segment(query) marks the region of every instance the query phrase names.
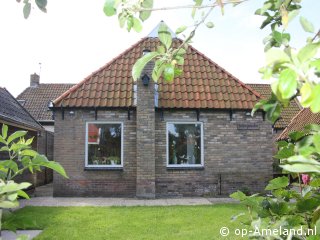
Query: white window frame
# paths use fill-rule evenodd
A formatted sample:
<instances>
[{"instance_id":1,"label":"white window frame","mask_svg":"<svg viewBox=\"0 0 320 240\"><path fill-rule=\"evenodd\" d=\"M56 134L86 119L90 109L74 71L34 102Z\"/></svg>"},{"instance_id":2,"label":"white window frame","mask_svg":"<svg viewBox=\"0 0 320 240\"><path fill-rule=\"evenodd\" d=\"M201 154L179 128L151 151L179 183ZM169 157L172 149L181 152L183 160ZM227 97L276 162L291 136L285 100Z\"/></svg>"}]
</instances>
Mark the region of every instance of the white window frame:
<instances>
[{"instance_id":1,"label":"white window frame","mask_svg":"<svg viewBox=\"0 0 320 240\"><path fill-rule=\"evenodd\" d=\"M85 167L88 168L123 168L124 154L123 148L124 146L124 129L123 122L102 121L101 121L90 121L86 122L85 143ZM120 124L121 126L121 164L119 165L106 165L108 164L102 165L98 165L88 164L88 146L91 144L88 144L88 125L90 124Z\"/></svg>"},{"instance_id":2,"label":"white window frame","mask_svg":"<svg viewBox=\"0 0 320 240\"><path fill-rule=\"evenodd\" d=\"M203 126L203 122L181 122L177 121L175 122L167 122L166 125L166 164L167 168L195 168L199 167L200 168L204 167L204 137ZM168 125L171 124L200 124L201 130L201 164L169 164L169 142Z\"/></svg>"}]
</instances>

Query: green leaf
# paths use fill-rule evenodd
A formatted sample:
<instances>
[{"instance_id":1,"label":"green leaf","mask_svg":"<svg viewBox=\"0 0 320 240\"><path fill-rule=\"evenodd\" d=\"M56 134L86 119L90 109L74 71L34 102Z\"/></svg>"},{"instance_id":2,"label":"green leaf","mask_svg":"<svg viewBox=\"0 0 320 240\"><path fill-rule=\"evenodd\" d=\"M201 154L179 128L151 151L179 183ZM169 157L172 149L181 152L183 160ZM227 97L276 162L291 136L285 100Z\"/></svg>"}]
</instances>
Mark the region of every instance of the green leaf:
<instances>
[{"instance_id":1,"label":"green leaf","mask_svg":"<svg viewBox=\"0 0 320 240\"><path fill-rule=\"evenodd\" d=\"M320 70L320 59L317 59L315 60L311 62L310 61L310 66L315 67L319 72Z\"/></svg>"},{"instance_id":2,"label":"green leaf","mask_svg":"<svg viewBox=\"0 0 320 240\"><path fill-rule=\"evenodd\" d=\"M293 156L287 159L287 162L291 164L298 163L313 165L318 165L320 168L320 162L317 161L313 159L304 157L305 156L300 155L296 155L294 156Z\"/></svg>"},{"instance_id":3,"label":"green leaf","mask_svg":"<svg viewBox=\"0 0 320 240\"><path fill-rule=\"evenodd\" d=\"M309 184L311 187L320 187L320 178L315 178L311 180Z\"/></svg>"},{"instance_id":4,"label":"green leaf","mask_svg":"<svg viewBox=\"0 0 320 240\"><path fill-rule=\"evenodd\" d=\"M8 128L8 126L4 124L3 123L2 130L2 136L4 140L7 138Z\"/></svg>"},{"instance_id":5,"label":"green leaf","mask_svg":"<svg viewBox=\"0 0 320 240\"><path fill-rule=\"evenodd\" d=\"M106 0L104 6L103 10L106 16L112 16L116 14L116 8L114 7L116 2L116 0Z\"/></svg>"},{"instance_id":6,"label":"green leaf","mask_svg":"<svg viewBox=\"0 0 320 240\"><path fill-rule=\"evenodd\" d=\"M310 108L313 113L316 113L320 112L320 84L318 84L313 88L312 93L312 98L313 98Z\"/></svg>"},{"instance_id":7,"label":"green leaf","mask_svg":"<svg viewBox=\"0 0 320 240\"><path fill-rule=\"evenodd\" d=\"M213 28L214 26L215 25L211 22L207 22L206 25L207 28Z\"/></svg>"},{"instance_id":8,"label":"green leaf","mask_svg":"<svg viewBox=\"0 0 320 240\"><path fill-rule=\"evenodd\" d=\"M158 52L150 52L141 57L134 65L132 69L132 76L134 81L136 81L140 76L142 71L148 62L149 62L156 57L160 55Z\"/></svg>"},{"instance_id":9,"label":"green leaf","mask_svg":"<svg viewBox=\"0 0 320 240\"><path fill-rule=\"evenodd\" d=\"M159 60L158 59L155 63L155 65L152 73L152 77L155 82L157 82L161 76L165 67L165 65L163 61Z\"/></svg>"},{"instance_id":10,"label":"green leaf","mask_svg":"<svg viewBox=\"0 0 320 240\"><path fill-rule=\"evenodd\" d=\"M281 109L279 103L277 102L275 103L270 103L263 105L263 108L266 113L267 113L266 115L267 119L273 123L280 117L280 113Z\"/></svg>"},{"instance_id":11,"label":"green leaf","mask_svg":"<svg viewBox=\"0 0 320 240\"><path fill-rule=\"evenodd\" d=\"M298 58L300 62L300 63L304 63L304 62L309 60L314 57L317 53L318 49L319 49L320 45L319 43L312 43L308 44L300 50L298 54Z\"/></svg>"},{"instance_id":12,"label":"green leaf","mask_svg":"<svg viewBox=\"0 0 320 240\"><path fill-rule=\"evenodd\" d=\"M319 206L320 202L319 200L314 198L309 198L311 199L302 199L297 202L296 207L297 205L297 210L300 212L304 212L311 211L315 209Z\"/></svg>"},{"instance_id":13,"label":"green leaf","mask_svg":"<svg viewBox=\"0 0 320 240\"><path fill-rule=\"evenodd\" d=\"M305 133L300 131L293 131L295 132L291 132L288 134L289 138L291 138L293 141L297 141L301 139L301 138L305 136Z\"/></svg>"},{"instance_id":14,"label":"green leaf","mask_svg":"<svg viewBox=\"0 0 320 240\"><path fill-rule=\"evenodd\" d=\"M132 21L134 21L133 16L129 16L127 19L127 31L130 32L133 26L134 22Z\"/></svg>"},{"instance_id":15,"label":"green leaf","mask_svg":"<svg viewBox=\"0 0 320 240\"><path fill-rule=\"evenodd\" d=\"M21 156L28 156L35 157L38 153L35 151L31 149L28 149L21 151Z\"/></svg>"},{"instance_id":16,"label":"green leaf","mask_svg":"<svg viewBox=\"0 0 320 240\"><path fill-rule=\"evenodd\" d=\"M25 192L22 190L18 190L17 192L18 196L22 197L26 199L30 199L29 195Z\"/></svg>"},{"instance_id":17,"label":"green leaf","mask_svg":"<svg viewBox=\"0 0 320 240\"><path fill-rule=\"evenodd\" d=\"M134 17L133 18L133 29L137 32L141 32L142 30L142 25L139 19Z\"/></svg>"},{"instance_id":18,"label":"green leaf","mask_svg":"<svg viewBox=\"0 0 320 240\"><path fill-rule=\"evenodd\" d=\"M310 106L313 100L312 87L307 81L306 83L304 83L300 90L301 96L301 105L306 108Z\"/></svg>"},{"instance_id":19,"label":"green leaf","mask_svg":"<svg viewBox=\"0 0 320 240\"><path fill-rule=\"evenodd\" d=\"M28 2L27 1L24 5L23 10L23 14L25 19L27 19L29 17L31 10L31 4Z\"/></svg>"},{"instance_id":20,"label":"green leaf","mask_svg":"<svg viewBox=\"0 0 320 240\"><path fill-rule=\"evenodd\" d=\"M266 64L268 65L272 64L279 63L289 62L290 60L289 56L283 51L281 49L277 48L272 48L266 52Z\"/></svg>"},{"instance_id":21,"label":"green leaf","mask_svg":"<svg viewBox=\"0 0 320 240\"><path fill-rule=\"evenodd\" d=\"M279 79L279 82L278 87L281 93L282 93L282 97L285 99L289 99L294 95L296 94L297 85L298 85L296 72L289 68L285 69L280 73Z\"/></svg>"},{"instance_id":22,"label":"green leaf","mask_svg":"<svg viewBox=\"0 0 320 240\"><path fill-rule=\"evenodd\" d=\"M158 33L158 37L161 42L166 48L167 49L169 49L171 46L172 42L172 38L171 34L168 29L167 25L163 23L161 23L159 27Z\"/></svg>"},{"instance_id":23,"label":"green leaf","mask_svg":"<svg viewBox=\"0 0 320 240\"><path fill-rule=\"evenodd\" d=\"M244 193L238 190L238 191L231 194L230 197L236 200L242 201L248 198Z\"/></svg>"},{"instance_id":24,"label":"green leaf","mask_svg":"<svg viewBox=\"0 0 320 240\"><path fill-rule=\"evenodd\" d=\"M141 11L139 15L139 18L143 21L147 20L150 16L151 15L151 11ZM148 9L154 8L153 7L153 0L144 0L141 5L143 8Z\"/></svg>"},{"instance_id":25,"label":"green leaf","mask_svg":"<svg viewBox=\"0 0 320 240\"><path fill-rule=\"evenodd\" d=\"M313 143L317 151L320 152L320 134L317 134L313 135Z\"/></svg>"},{"instance_id":26,"label":"green leaf","mask_svg":"<svg viewBox=\"0 0 320 240\"><path fill-rule=\"evenodd\" d=\"M123 28L125 24L127 19L124 13L121 13L118 15L118 19L120 27Z\"/></svg>"},{"instance_id":27,"label":"green leaf","mask_svg":"<svg viewBox=\"0 0 320 240\"><path fill-rule=\"evenodd\" d=\"M36 4L40 10L46 13L47 12L46 8L47 4L47 0L35 0Z\"/></svg>"},{"instance_id":28,"label":"green leaf","mask_svg":"<svg viewBox=\"0 0 320 240\"><path fill-rule=\"evenodd\" d=\"M285 147L281 149L280 149L274 157L274 158L281 159L285 159L294 155L295 154L294 149L293 147Z\"/></svg>"},{"instance_id":29,"label":"green leaf","mask_svg":"<svg viewBox=\"0 0 320 240\"><path fill-rule=\"evenodd\" d=\"M300 23L305 31L307 32L314 33L314 27L312 23L310 22L305 18L301 16L300 19Z\"/></svg>"},{"instance_id":30,"label":"green leaf","mask_svg":"<svg viewBox=\"0 0 320 240\"><path fill-rule=\"evenodd\" d=\"M179 34L183 32L187 29L187 26L180 26L176 31L176 32L174 33Z\"/></svg>"},{"instance_id":31,"label":"green leaf","mask_svg":"<svg viewBox=\"0 0 320 240\"><path fill-rule=\"evenodd\" d=\"M0 201L0 208L4 208L6 209L11 208L15 208L19 206L19 202L17 201L12 202L10 201Z\"/></svg>"},{"instance_id":32,"label":"green leaf","mask_svg":"<svg viewBox=\"0 0 320 240\"><path fill-rule=\"evenodd\" d=\"M50 161L45 164L44 165L44 166L53 170L61 175L66 178L69 178L66 173L64 169L58 162Z\"/></svg>"},{"instance_id":33,"label":"green leaf","mask_svg":"<svg viewBox=\"0 0 320 240\"><path fill-rule=\"evenodd\" d=\"M300 172L307 173L320 173L320 167L316 166L317 165L303 164L286 164L284 165L280 165L280 167L289 172L296 173L302 173Z\"/></svg>"},{"instance_id":34,"label":"green leaf","mask_svg":"<svg viewBox=\"0 0 320 240\"><path fill-rule=\"evenodd\" d=\"M288 177L284 176L285 177L279 177L271 180L265 189L266 190L273 190L287 187L289 185L289 181Z\"/></svg>"},{"instance_id":35,"label":"green leaf","mask_svg":"<svg viewBox=\"0 0 320 240\"><path fill-rule=\"evenodd\" d=\"M27 133L27 131L17 131L15 132L9 136L7 140L8 144L9 144L14 140L21 137L25 136Z\"/></svg>"},{"instance_id":36,"label":"green leaf","mask_svg":"<svg viewBox=\"0 0 320 240\"><path fill-rule=\"evenodd\" d=\"M163 76L165 80L171 82L169 81L173 81L174 77L175 70L174 66L170 65L172 64L169 64L165 65L165 67L163 71Z\"/></svg>"}]
</instances>

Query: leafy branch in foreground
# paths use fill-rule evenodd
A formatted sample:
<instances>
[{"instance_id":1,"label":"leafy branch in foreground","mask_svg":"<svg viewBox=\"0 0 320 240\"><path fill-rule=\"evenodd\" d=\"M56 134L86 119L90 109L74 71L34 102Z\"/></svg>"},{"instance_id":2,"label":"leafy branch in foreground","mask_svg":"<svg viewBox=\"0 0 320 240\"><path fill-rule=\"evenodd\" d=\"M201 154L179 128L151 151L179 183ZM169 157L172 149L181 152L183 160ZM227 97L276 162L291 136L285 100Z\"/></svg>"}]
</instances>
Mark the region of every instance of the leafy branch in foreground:
<instances>
[{"instance_id":1,"label":"leafy branch in foreground","mask_svg":"<svg viewBox=\"0 0 320 240\"><path fill-rule=\"evenodd\" d=\"M35 2L35 4L39 10L40 9L42 12L46 13L47 11L46 6L47 8L47 0L34 0L34 2L32 4L30 0L23 0L24 7L23 8L23 14L25 19L27 19L30 15L32 7L34 4ZM19 3L22 1L20 0L15 0Z\"/></svg>"},{"instance_id":2,"label":"leafy branch in foreground","mask_svg":"<svg viewBox=\"0 0 320 240\"><path fill-rule=\"evenodd\" d=\"M247 196L243 193L239 191L230 195L231 197L238 200L248 208L248 213L251 218L251 222L243 223L254 231L251 237L257 239L318 239L315 235L319 236L320 225L320 194L319 190L320 184L320 179L319 175L320 171L320 125L309 125L302 131L293 132L289 134L289 139L278 142L279 151L274 157L280 160L280 167L296 181L290 184L288 176L279 177L271 180L265 189L270 194L264 195L255 194L251 196ZM263 229L269 229L268 235L261 236ZM300 231L290 235L289 232L295 229ZM279 228L283 230L281 235Z\"/></svg>"},{"instance_id":3,"label":"leafy branch in foreground","mask_svg":"<svg viewBox=\"0 0 320 240\"><path fill-rule=\"evenodd\" d=\"M58 163L54 161L50 161L43 155L38 154L38 153L30 148L34 138L25 139L27 132L25 131L17 131L9 135L8 132L8 125L3 124L1 133L0 134L0 152L8 159L1 160L0 163L0 221L1 223L2 209L11 208L15 208L19 206L18 198L21 197L29 199L28 195L24 190L31 186L31 184L26 182L18 183L14 183L14 178L22 174L26 171L33 173L37 171L41 171L41 168L46 167L55 171L64 177L68 178L68 177L63 167ZM0 226L0 233L1 231L1 224Z\"/></svg>"},{"instance_id":4,"label":"leafy branch in foreground","mask_svg":"<svg viewBox=\"0 0 320 240\"><path fill-rule=\"evenodd\" d=\"M161 44L156 50L145 55L138 60L134 66L132 72L133 79L136 80L140 77L142 71L148 62L152 61L155 63L152 75L153 80L157 82L161 76L167 81L171 81L182 73L182 67L184 64L184 56L188 48L188 45L191 41L200 25L204 24L209 28L213 28L214 24L210 21L206 21L215 7L220 7L223 14L224 10L224 5L229 4L237 5L247 0L233 0L225 1L219 0L205 5L202 0L194 0L195 4L172 7L158 8L153 8L153 0L132 1L122 0L106 0L104 7L104 11L107 16L113 16L117 14L121 29L125 24L129 32L132 28L139 33L142 29L142 22L148 19L153 11L166 10L174 10L179 9L192 8L192 11L191 15L194 20L194 24L191 26L181 26L176 30L176 34L185 33L187 29L191 29L189 33L184 38L181 44L179 44L177 48L172 46L172 37L167 27L164 23L161 24L158 32L158 36ZM196 13L200 9L208 9L202 12L200 19L195 19Z\"/></svg>"}]
</instances>

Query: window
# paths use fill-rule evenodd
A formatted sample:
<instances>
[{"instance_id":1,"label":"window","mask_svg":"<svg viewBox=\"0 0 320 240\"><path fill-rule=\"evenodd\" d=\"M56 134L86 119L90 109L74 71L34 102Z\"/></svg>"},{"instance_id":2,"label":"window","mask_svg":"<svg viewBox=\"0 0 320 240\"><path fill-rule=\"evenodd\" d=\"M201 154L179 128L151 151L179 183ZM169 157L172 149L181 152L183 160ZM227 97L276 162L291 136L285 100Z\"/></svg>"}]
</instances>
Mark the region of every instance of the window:
<instances>
[{"instance_id":1,"label":"window","mask_svg":"<svg viewBox=\"0 0 320 240\"><path fill-rule=\"evenodd\" d=\"M86 128L86 167L123 167L123 123L115 123L93 122L88 122Z\"/></svg>"},{"instance_id":2,"label":"window","mask_svg":"<svg viewBox=\"0 0 320 240\"><path fill-rule=\"evenodd\" d=\"M197 122L195 123L167 123L167 165L170 167L176 167L203 166L203 128L202 123Z\"/></svg>"}]
</instances>

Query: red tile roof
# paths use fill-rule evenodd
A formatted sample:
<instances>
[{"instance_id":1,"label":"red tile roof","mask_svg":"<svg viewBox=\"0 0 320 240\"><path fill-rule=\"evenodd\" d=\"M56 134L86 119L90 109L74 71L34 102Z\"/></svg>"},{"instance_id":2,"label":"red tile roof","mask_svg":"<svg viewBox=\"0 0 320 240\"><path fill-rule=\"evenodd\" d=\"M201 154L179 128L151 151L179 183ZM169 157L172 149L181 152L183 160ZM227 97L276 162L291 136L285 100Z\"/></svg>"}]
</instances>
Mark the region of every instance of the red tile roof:
<instances>
[{"instance_id":1,"label":"red tile roof","mask_svg":"<svg viewBox=\"0 0 320 240\"><path fill-rule=\"evenodd\" d=\"M280 140L287 139L290 132L296 131L300 131L304 129L304 127L310 124L320 124L320 113L315 113L317 114L312 113L310 109L308 108L304 108L306 109L303 109L294 117L290 123L285 129L279 136L276 140Z\"/></svg>"},{"instance_id":2,"label":"red tile roof","mask_svg":"<svg viewBox=\"0 0 320 240\"><path fill-rule=\"evenodd\" d=\"M214 62L191 46L187 50L182 76L175 78L173 83L167 83L162 79L159 80L159 107L168 108L205 108L228 109L252 109L260 96L259 94L233 76ZM131 71L134 64L141 56L144 49L148 49L154 51L159 44L158 38L144 38L105 65L90 75L82 81L67 91L54 101L54 106L75 107L134 107L133 94L133 81L131 75ZM176 39L173 44L176 46L182 41Z\"/></svg>"},{"instance_id":3,"label":"red tile roof","mask_svg":"<svg viewBox=\"0 0 320 240\"><path fill-rule=\"evenodd\" d=\"M23 105L33 117L39 121L52 121L52 112L48 108L48 103L58 97L73 86L75 84L40 84L36 87L30 87L26 88L23 92L19 94L17 98Z\"/></svg>"},{"instance_id":4,"label":"red tile roof","mask_svg":"<svg viewBox=\"0 0 320 240\"><path fill-rule=\"evenodd\" d=\"M278 129L283 129L288 126L292 119L301 109L302 108L298 100L295 99L291 101L289 106L283 110L279 119L275 124L274 127ZM270 84L246 84L249 86L253 89L260 93L263 98L268 98L270 97L272 92Z\"/></svg>"}]
</instances>

